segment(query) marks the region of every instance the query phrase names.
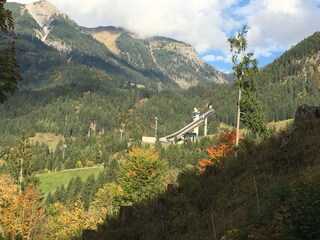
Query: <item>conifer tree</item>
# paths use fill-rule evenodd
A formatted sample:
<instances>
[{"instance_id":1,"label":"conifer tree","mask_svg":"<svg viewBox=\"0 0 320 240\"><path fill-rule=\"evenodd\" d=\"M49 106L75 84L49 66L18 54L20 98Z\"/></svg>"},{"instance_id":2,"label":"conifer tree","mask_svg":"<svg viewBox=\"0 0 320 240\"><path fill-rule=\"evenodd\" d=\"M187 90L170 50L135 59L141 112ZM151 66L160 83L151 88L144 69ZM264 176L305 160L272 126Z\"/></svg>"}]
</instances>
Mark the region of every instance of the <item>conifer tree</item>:
<instances>
[{"instance_id":1,"label":"conifer tree","mask_svg":"<svg viewBox=\"0 0 320 240\"><path fill-rule=\"evenodd\" d=\"M253 58L254 52L247 52L247 44L246 35L248 31L245 25L240 33L239 30L236 35L228 39L228 40L232 54L232 60L234 73L237 78L236 84L238 88L238 101L237 118L236 141L236 145L238 145L239 137L240 121L242 121L245 126L255 133L258 134L264 133L266 130L264 123L264 117L261 106L256 97L256 79L258 72L258 63L257 59Z\"/></svg>"},{"instance_id":2,"label":"conifer tree","mask_svg":"<svg viewBox=\"0 0 320 240\"><path fill-rule=\"evenodd\" d=\"M69 182L66 188L66 191L65 202L67 206L70 206L75 202L80 199L80 195L82 191L83 187L83 183L80 177L78 175L76 178L72 178Z\"/></svg>"},{"instance_id":3,"label":"conifer tree","mask_svg":"<svg viewBox=\"0 0 320 240\"><path fill-rule=\"evenodd\" d=\"M49 192L46 198L45 204L48 206L54 203L54 200L52 196L51 192Z\"/></svg>"},{"instance_id":4,"label":"conifer tree","mask_svg":"<svg viewBox=\"0 0 320 240\"><path fill-rule=\"evenodd\" d=\"M64 203L62 204L66 203L66 190L63 184L59 187L58 186L54 194L53 198L54 202Z\"/></svg>"},{"instance_id":5,"label":"conifer tree","mask_svg":"<svg viewBox=\"0 0 320 240\"><path fill-rule=\"evenodd\" d=\"M4 102L7 98L6 93L14 93L17 89L18 81L22 79L18 67L16 59L15 48L15 42L10 32L14 29L14 25L11 11L4 8L4 4L6 3L6 0L0 0L0 103Z\"/></svg>"},{"instance_id":6,"label":"conifer tree","mask_svg":"<svg viewBox=\"0 0 320 240\"><path fill-rule=\"evenodd\" d=\"M90 203L93 199L98 189L97 188L96 181L94 175L90 175L84 184L81 194L81 199L86 210L87 209L88 209Z\"/></svg>"},{"instance_id":7,"label":"conifer tree","mask_svg":"<svg viewBox=\"0 0 320 240\"><path fill-rule=\"evenodd\" d=\"M10 149L9 159L8 160L8 170L20 187L20 192L24 190L27 185L37 185L38 181L37 177L33 173L33 169L34 153L31 145L29 141L25 136L19 139L18 144Z\"/></svg>"}]
</instances>

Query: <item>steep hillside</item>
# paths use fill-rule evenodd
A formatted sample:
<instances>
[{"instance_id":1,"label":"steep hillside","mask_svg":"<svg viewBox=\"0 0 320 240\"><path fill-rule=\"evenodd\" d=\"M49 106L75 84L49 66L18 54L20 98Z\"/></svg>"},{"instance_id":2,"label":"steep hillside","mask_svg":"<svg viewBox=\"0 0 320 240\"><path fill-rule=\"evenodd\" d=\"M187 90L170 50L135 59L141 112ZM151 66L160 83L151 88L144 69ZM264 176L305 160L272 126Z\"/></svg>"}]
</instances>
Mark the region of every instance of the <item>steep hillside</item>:
<instances>
[{"instance_id":1,"label":"steep hillside","mask_svg":"<svg viewBox=\"0 0 320 240\"><path fill-rule=\"evenodd\" d=\"M169 188L167 192L154 199L135 204L130 211L123 211L120 217L107 217L104 224L96 231L85 231L82 239L157 239L188 240L231 239L235 240L250 239L320 239L320 234L318 230L320 207L319 203L320 191L320 177L319 173L320 159L316 153L320 147L320 121L319 108L301 108L293 125L285 131L275 135L259 144L249 140L242 140L236 156L231 154L213 162L203 173L199 173L197 169L192 169L181 174L179 178L179 182L175 189Z\"/></svg>"},{"instance_id":2,"label":"steep hillside","mask_svg":"<svg viewBox=\"0 0 320 240\"><path fill-rule=\"evenodd\" d=\"M273 62L263 68L260 73L259 78L259 92L260 98L264 104L267 114L268 119L277 121L286 119L293 118L295 109L303 104L319 104L320 86L320 70L319 66L320 62L320 33L316 32L288 50Z\"/></svg>"},{"instance_id":3,"label":"steep hillside","mask_svg":"<svg viewBox=\"0 0 320 240\"><path fill-rule=\"evenodd\" d=\"M175 82L182 88L188 88L200 84L214 82L220 83L225 82L225 80L222 74L208 65L201 59L199 57L193 48L188 44L167 38L157 37L142 39L131 33L120 28L108 27L98 27L100 28L87 29L97 40L103 43L114 53L122 58L128 63L143 71L153 71Z\"/></svg>"}]
</instances>

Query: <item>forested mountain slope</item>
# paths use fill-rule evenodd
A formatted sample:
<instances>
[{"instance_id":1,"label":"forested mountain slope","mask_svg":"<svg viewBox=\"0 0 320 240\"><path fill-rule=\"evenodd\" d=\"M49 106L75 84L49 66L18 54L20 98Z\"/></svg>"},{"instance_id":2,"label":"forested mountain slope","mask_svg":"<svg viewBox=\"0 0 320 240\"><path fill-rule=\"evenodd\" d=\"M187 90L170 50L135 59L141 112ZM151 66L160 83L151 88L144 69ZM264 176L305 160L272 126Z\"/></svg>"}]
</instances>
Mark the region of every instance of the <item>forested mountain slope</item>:
<instances>
[{"instance_id":1,"label":"forested mountain slope","mask_svg":"<svg viewBox=\"0 0 320 240\"><path fill-rule=\"evenodd\" d=\"M18 58L25 81L22 82L23 85L29 84L33 87L47 86L65 85L64 78L58 78L60 81L53 81L53 76L62 74L74 66L87 68L91 68L102 71L99 75L108 78L114 78L118 81L123 82L128 81L137 82L155 87L160 79L151 79L143 73L124 63L113 55L104 45L94 39L91 35L87 33L66 15L62 13L47 1L42 1L31 4L24 5L15 3L6 4L10 10L12 10L16 28L15 33L17 38L18 52ZM89 72L86 77L86 82L90 82L92 74ZM79 83L76 81L68 79L69 82Z\"/></svg>"},{"instance_id":2,"label":"forested mountain slope","mask_svg":"<svg viewBox=\"0 0 320 240\"><path fill-rule=\"evenodd\" d=\"M297 79L299 77L304 77L304 78L316 76L319 78L315 78L315 86L318 87L320 86L319 74L320 70L319 66L320 62L320 32L315 32L314 34L308 37L284 53L274 61L266 66L264 68L262 72L262 78L268 81L277 82L284 82ZM306 85L310 85L307 82Z\"/></svg>"},{"instance_id":3,"label":"forested mountain slope","mask_svg":"<svg viewBox=\"0 0 320 240\"><path fill-rule=\"evenodd\" d=\"M294 113L298 106L305 104L316 105L320 103L320 66L320 33L316 32L288 50L273 62L263 68L260 72L258 86L260 99L264 103L268 119L277 121L283 119L293 118Z\"/></svg>"},{"instance_id":4,"label":"forested mountain slope","mask_svg":"<svg viewBox=\"0 0 320 240\"><path fill-rule=\"evenodd\" d=\"M96 229L97 224L107 219L105 224L95 232L84 233L84 239L213 239L214 234L223 239L319 239L319 153L319 123L316 118L276 135L269 134L270 138L254 140L249 136L236 148L232 147L233 143L217 145L220 139L232 140L235 133L229 132L179 144L174 144L164 147L158 142L152 147L141 144L141 136L155 136L155 117L157 117L157 135L161 137L176 131L192 121L192 112L195 106L203 114L211 104L215 112L209 119L209 134L221 132L218 128L220 122L235 125L237 90L235 84L214 83L221 80L219 73L198 59L194 51L188 44L161 37L142 39L120 28L107 27L88 29L81 27L47 1L41 1L26 5L11 3L6 5L13 11L16 29L11 35L17 38L17 55L24 79L19 86L19 92L0 105L0 191L8 194L0 194L0 200L5 222L0 228L0 238L24 238L26 232L34 231L33 239L81 239L82 229ZM267 121L292 118L297 107L303 104L318 105L320 101L319 82L319 34L316 33L288 51L273 63L261 70L258 83L258 96L263 103ZM85 181L78 176L55 189L46 189L47 197L36 193L37 181L36 175L65 170L71 174L79 169L95 166L104 170L96 176L92 175ZM129 216L129 224L117 220L119 206L136 202L142 199L146 200L134 206L133 215ZM38 136L54 136L56 143L50 148L43 142L31 142ZM176 187L154 199L149 199L164 189L166 183L177 183ZM35 212L39 218L30 231L28 224L20 225L27 220L34 221ZM201 162L208 162L212 165L206 171ZM142 191L135 186L144 186L152 195ZM222 157L209 159L212 155L206 149ZM221 153L221 149L229 149L231 154ZM27 188L31 184L35 193ZM132 166L134 171L126 166Z\"/></svg>"}]
</instances>

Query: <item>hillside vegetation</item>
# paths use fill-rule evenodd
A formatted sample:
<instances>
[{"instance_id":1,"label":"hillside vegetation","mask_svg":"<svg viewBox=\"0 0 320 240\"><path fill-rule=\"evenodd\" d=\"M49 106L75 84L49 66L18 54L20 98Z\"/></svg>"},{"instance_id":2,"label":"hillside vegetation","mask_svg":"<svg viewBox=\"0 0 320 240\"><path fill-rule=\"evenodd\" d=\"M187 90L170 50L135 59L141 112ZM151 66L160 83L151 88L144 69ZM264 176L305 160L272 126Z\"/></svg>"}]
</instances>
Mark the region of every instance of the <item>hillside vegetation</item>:
<instances>
[{"instance_id":1,"label":"hillside vegetation","mask_svg":"<svg viewBox=\"0 0 320 240\"><path fill-rule=\"evenodd\" d=\"M320 81L320 70L319 66L320 62L320 32L316 32L291 48L271 63L264 67L260 72L258 88L260 93L260 98L264 104L269 121L275 121L293 118L296 109L303 104L316 105L319 103Z\"/></svg>"},{"instance_id":2,"label":"hillside vegetation","mask_svg":"<svg viewBox=\"0 0 320 240\"><path fill-rule=\"evenodd\" d=\"M320 187L320 158L318 153L320 146L320 123L318 118L297 122L286 130L271 136L267 139L259 143L244 139L242 141L236 155L232 154L221 158L219 162L215 162L200 174L195 170L184 171L179 177L177 186L164 194L152 199L134 205L132 215L128 215L124 218L110 218L101 226L97 232L89 231L84 232L84 239L192 239L234 239L320 239L320 234L318 229L320 209L319 205Z\"/></svg>"},{"instance_id":3,"label":"hillside vegetation","mask_svg":"<svg viewBox=\"0 0 320 240\"><path fill-rule=\"evenodd\" d=\"M215 83L222 83L226 82L224 75L204 62L198 55L191 45L176 40L163 37L153 37L145 39L142 39L135 35L119 28L109 27L97 27L99 28L85 29L90 33L99 41L103 43L109 48L111 48L114 53L127 63L131 65L136 69L144 72L151 76L159 78L164 85L178 86L184 89L201 84L217 82Z\"/></svg>"},{"instance_id":4,"label":"hillside vegetation","mask_svg":"<svg viewBox=\"0 0 320 240\"><path fill-rule=\"evenodd\" d=\"M305 77L312 76L314 77L318 87L319 87L319 74L319 70L318 66L320 61L319 51L320 53L320 32L316 32L285 52L273 62L266 66L263 70L263 74L262 78L267 81L278 82L284 82L297 79L299 77Z\"/></svg>"}]
</instances>

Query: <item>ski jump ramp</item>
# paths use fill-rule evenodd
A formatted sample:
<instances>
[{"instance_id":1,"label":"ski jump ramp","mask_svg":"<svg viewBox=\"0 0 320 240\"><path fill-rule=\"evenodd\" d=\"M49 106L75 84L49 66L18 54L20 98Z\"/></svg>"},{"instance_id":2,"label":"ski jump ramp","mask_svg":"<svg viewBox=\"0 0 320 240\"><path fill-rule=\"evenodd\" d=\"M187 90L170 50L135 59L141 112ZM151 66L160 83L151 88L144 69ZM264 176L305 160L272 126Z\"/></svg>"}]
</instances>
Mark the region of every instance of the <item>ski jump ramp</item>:
<instances>
[{"instance_id":1,"label":"ski jump ramp","mask_svg":"<svg viewBox=\"0 0 320 240\"><path fill-rule=\"evenodd\" d=\"M159 139L162 142L169 143L174 141L176 139L182 139L186 133L190 133L191 132L197 127L198 127L204 123L207 118L215 112L214 109L211 109L205 113L199 117L200 118L196 120L187 125L176 132L167 136L163 137Z\"/></svg>"}]
</instances>

